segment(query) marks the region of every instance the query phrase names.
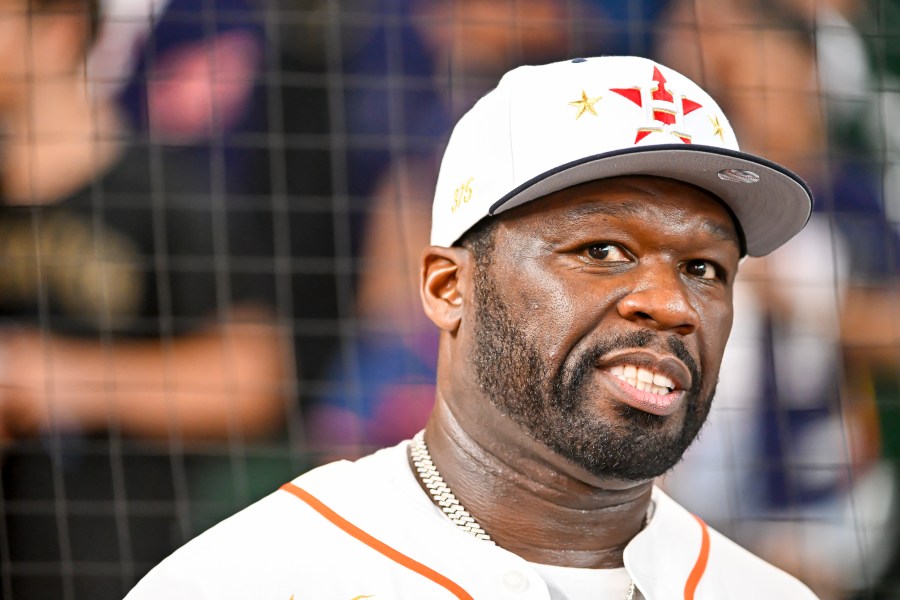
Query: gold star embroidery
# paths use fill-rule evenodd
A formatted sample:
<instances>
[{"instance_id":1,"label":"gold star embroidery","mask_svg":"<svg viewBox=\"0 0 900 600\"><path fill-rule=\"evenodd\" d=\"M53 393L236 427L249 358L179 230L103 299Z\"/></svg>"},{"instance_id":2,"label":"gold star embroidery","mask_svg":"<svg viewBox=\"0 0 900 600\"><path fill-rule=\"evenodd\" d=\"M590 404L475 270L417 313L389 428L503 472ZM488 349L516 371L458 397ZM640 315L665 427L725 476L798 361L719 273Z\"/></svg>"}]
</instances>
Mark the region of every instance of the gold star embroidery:
<instances>
[{"instance_id":1,"label":"gold star embroidery","mask_svg":"<svg viewBox=\"0 0 900 600\"><path fill-rule=\"evenodd\" d=\"M594 108L594 104L600 100L603 96L599 96L594 98L589 98L584 90L582 90L582 95L580 100L573 101L568 103L569 105L577 107L578 111L575 118L577 119L581 117L585 112L589 112L597 117L598 114Z\"/></svg>"},{"instance_id":2,"label":"gold star embroidery","mask_svg":"<svg viewBox=\"0 0 900 600\"><path fill-rule=\"evenodd\" d=\"M719 122L718 116L717 115L713 116L708 116L713 126L713 135L718 135L724 143L724 137L723 128Z\"/></svg>"}]
</instances>

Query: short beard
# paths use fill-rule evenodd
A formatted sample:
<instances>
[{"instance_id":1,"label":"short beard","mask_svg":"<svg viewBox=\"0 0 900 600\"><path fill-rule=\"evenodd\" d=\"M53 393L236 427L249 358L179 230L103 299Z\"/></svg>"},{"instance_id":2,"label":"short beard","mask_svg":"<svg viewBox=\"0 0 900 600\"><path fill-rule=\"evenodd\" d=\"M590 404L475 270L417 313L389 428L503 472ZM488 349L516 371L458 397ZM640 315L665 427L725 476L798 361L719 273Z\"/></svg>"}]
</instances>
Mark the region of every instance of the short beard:
<instances>
[{"instance_id":1,"label":"short beard","mask_svg":"<svg viewBox=\"0 0 900 600\"><path fill-rule=\"evenodd\" d=\"M692 377L692 385L686 396L687 408L681 430L673 433L661 431L669 417L654 415L624 404L615 405L620 424L609 422L592 410L586 384L600 358L614 350L661 344L661 336L651 330L641 330L628 335L607 338L585 352L568 372L562 367L553 374L538 351L526 340L487 274L488 266L476 264L475 289L476 303L474 363L478 385L496 407L509 416L531 436L570 461L598 477L632 481L645 481L666 473L678 462L698 434L708 414L714 391L701 401L702 378L696 363L682 342L674 337L668 337L667 348L688 367Z\"/></svg>"}]
</instances>

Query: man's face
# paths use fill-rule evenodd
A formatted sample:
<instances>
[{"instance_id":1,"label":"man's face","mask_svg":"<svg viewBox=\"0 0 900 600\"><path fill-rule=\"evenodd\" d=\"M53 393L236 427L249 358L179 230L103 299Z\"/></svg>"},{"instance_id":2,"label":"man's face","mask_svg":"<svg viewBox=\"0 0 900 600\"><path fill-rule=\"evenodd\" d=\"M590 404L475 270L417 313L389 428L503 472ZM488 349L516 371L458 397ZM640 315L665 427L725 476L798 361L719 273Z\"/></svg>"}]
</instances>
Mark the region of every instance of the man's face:
<instances>
[{"instance_id":1,"label":"man's face","mask_svg":"<svg viewBox=\"0 0 900 600\"><path fill-rule=\"evenodd\" d=\"M659 476L675 465L697 434L708 414L732 317L732 286L739 258L738 234L729 213L708 194L685 184L660 178L632 177L594 182L571 188L510 212L496 224L493 248L476 266L473 364L477 384L494 405L538 441L598 477L637 481Z\"/></svg>"}]
</instances>

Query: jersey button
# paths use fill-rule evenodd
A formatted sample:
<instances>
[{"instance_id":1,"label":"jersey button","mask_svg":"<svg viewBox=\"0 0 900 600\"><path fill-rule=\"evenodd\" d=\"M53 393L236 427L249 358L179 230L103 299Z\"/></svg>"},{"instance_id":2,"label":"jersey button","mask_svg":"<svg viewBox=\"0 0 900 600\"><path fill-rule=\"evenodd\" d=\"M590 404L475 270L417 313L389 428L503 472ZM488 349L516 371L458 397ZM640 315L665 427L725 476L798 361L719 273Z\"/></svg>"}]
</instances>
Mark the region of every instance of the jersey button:
<instances>
[{"instance_id":1,"label":"jersey button","mask_svg":"<svg viewBox=\"0 0 900 600\"><path fill-rule=\"evenodd\" d=\"M521 572L513 570L505 573L502 578L504 586L510 591L520 593L525 591L529 585L529 581L526 575Z\"/></svg>"}]
</instances>

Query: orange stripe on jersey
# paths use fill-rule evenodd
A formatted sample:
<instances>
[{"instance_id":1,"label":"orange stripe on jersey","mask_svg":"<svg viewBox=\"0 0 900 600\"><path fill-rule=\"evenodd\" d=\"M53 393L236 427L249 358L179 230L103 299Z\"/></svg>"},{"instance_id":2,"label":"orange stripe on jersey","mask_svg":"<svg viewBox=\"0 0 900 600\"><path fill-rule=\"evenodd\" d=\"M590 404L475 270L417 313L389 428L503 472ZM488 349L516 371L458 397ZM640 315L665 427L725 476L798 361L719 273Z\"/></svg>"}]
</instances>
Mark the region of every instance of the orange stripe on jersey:
<instances>
[{"instance_id":1,"label":"orange stripe on jersey","mask_svg":"<svg viewBox=\"0 0 900 600\"><path fill-rule=\"evenodd\" d=\"M700 518L693 515L700 525L702 538L700 551L695 564L685 584L684 595L684 600L693 600L696 589L705 571L708 562L710 547L710 538L707 526Z\"/></svg>"},{"instance_id":2,"label":"orange stripe on jersey","mask_svg":"<svg viewBox=\"0 0 900 600\"><path fill-rule=\"evenodd\" d=\"M332 523L353 537L395 562L423 576L449 591L460 600L474 600L472 596L456 583L426 566L405 555L370 535L345 519L309 493L301 488L291 483L281 486L281 490L291 493L304 502Z\"/></svg>"}]
</instances>

